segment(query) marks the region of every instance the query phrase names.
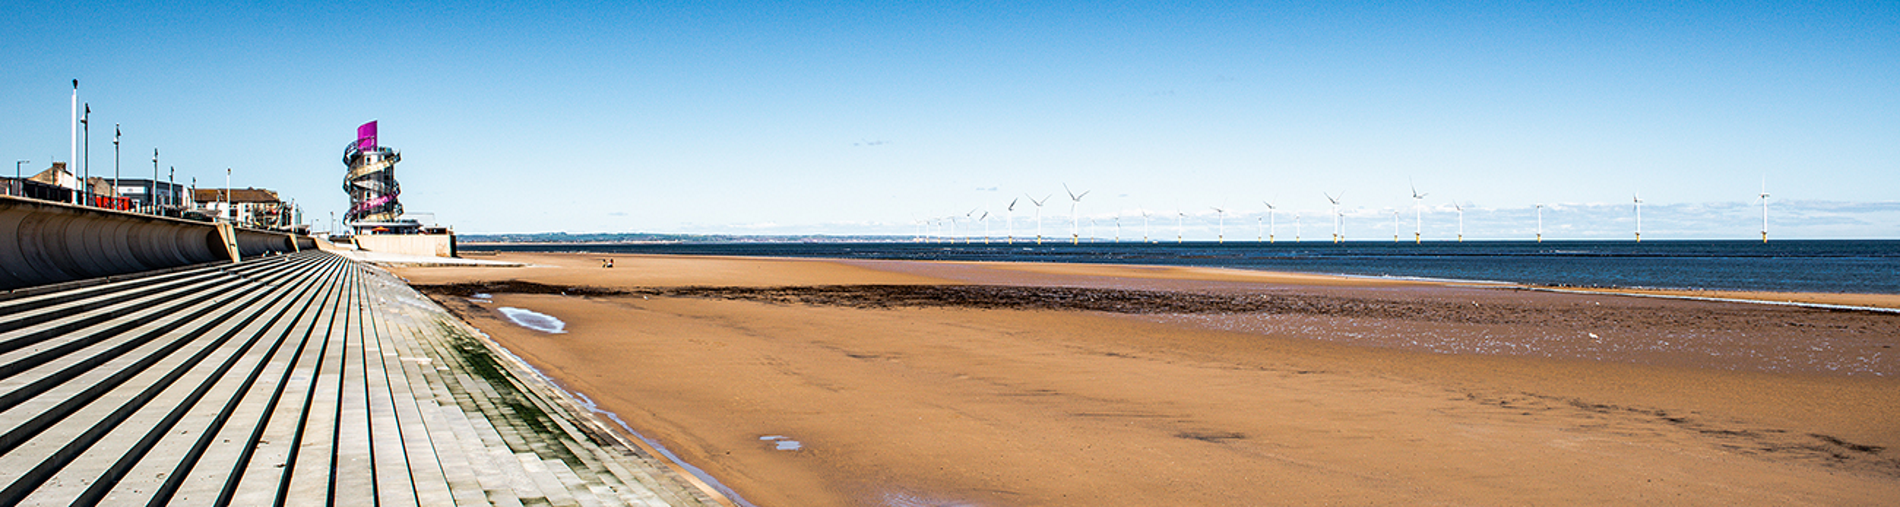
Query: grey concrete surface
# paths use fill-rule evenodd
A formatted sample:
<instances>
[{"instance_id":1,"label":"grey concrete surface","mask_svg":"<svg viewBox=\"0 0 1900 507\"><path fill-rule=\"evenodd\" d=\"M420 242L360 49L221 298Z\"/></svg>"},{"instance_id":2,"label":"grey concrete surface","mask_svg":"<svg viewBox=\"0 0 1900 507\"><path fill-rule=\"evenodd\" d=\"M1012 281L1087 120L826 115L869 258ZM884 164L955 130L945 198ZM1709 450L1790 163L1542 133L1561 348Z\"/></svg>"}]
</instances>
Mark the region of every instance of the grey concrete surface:
<instances>
[{"instance_id":1,"label":"grey concrete surface","mask_svg":"<svg viewBox=\"0 0 1900 507\"><path fill-rule=\"evenodd\" d=\"M563 392L532 374L485 336L382 270L331 253L308 251L0 299L0 504L352 505L731 505L676 468L624 440Z\"/></svg>"}]
</instances>

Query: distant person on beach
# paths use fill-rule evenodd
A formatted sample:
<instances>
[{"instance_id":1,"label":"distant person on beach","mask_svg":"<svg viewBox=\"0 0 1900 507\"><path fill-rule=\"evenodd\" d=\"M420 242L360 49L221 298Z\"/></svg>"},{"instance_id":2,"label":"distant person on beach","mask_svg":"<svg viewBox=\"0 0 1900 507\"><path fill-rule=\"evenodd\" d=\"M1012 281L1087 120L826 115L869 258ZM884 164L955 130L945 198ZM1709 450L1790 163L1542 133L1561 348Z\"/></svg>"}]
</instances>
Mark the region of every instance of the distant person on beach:
<instances>
[{"instance_id":1,"label":"distant person on beach","mask_svg":"<svg viewBox=\"0 0 1900 507\"><path fill-rule=\"evenodd\" d=\"M607 259L603 259L603 268L614 268L614 263L613 259L609 258Z\"/></svg>"}]
</instances>

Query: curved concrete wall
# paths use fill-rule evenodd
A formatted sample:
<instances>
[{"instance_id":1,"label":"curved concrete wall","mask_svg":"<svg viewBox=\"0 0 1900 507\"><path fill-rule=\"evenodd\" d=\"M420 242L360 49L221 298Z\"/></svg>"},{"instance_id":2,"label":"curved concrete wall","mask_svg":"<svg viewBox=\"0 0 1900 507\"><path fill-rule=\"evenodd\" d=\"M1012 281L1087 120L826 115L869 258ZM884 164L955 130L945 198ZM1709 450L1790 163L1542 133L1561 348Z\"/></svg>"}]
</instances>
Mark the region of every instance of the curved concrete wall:
<instances>
[{"instance_id":1,"label":"curved concrete wall","mask_svg":"<svg viewBox=\"0 0 1900 507\"><path fill-rule=\"evenodd\" d=\"M219 261L230 260L215 226L205 223L0 196L0 290L4 290ZM245 257L298 250L301 242L314 246L314 240L281 232L236 229L241 253Z\"/></svg>"}]
</instances>

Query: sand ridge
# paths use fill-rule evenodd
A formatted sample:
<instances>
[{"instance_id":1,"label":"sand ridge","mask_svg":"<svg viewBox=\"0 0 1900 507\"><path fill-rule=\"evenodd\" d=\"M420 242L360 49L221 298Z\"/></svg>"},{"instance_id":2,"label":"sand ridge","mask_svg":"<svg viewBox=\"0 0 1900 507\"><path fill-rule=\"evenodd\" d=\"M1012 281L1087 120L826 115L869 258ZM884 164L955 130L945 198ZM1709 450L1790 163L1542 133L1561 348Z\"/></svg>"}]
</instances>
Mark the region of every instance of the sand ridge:
<instances>
[{"instance_id":1,"label":"sand ridge","mask_svg":"<svg viewBox=\"0 0 1900 507\"><path fill-rule=\"evenodd\" d=\"M935 265L734 258L617 256L613 270L598 267L598 256L535 254L514 258L547 267L468 270L437 268L399 270L415 284L518 280L553 286L613 288L626 294L495 293L492 303L475 303L440 290L433 296L518 354L761 505L1241 505L1335 503L1478 503L1882 504L1900 496L1896 385L1892 378L1724 370L1682 365L1460 353L1430 353L1311 338L1310 329L1363 320L1408 321L1402 316L1303 315L1305 327L1221 330L1201 323L1156 321L1146 314L1056 309L1034 310L937 305L887 307L636 291L688 287L765 288L968 284L1028 280L1031 286L1174 288L1200 285L1213 295L1257 291L1343 298L1470 302L1473 289L1361 280L1142 270L1123 273L1112 267ZM546 335L508 324L492 311L496 305L529 308L566 320L568 334ZM1486 302L1572 306L1579 296L1489 290ZM1472 324L1445 321L1447 328L1406 333L1470 334ZM803 448L784 452L763 436L796 439Z\"/></svg>"}]
</instances>

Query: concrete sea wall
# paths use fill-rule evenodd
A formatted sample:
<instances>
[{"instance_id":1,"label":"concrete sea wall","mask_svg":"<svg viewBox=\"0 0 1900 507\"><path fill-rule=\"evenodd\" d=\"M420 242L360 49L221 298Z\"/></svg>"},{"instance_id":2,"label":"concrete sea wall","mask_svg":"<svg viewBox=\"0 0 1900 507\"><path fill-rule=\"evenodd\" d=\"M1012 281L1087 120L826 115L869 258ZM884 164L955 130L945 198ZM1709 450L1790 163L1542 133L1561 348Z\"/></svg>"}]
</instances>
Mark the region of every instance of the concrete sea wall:
<instances>
[{"instance_id":1,"label":"concrete sea wall","mask_svg":"<svg viewBox=\"0 0 1900 507\"><path fill-rule=\"evenodd\" d=\"M240 259L315 247L314 239L282 232L228 227L224 233L214 224L6 196L0 196L0 290L5 290L233 260L233 249Z\"/></svg>"}]
</instances>

